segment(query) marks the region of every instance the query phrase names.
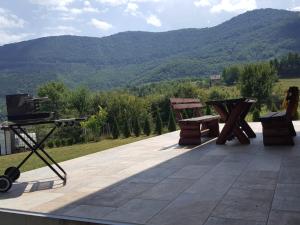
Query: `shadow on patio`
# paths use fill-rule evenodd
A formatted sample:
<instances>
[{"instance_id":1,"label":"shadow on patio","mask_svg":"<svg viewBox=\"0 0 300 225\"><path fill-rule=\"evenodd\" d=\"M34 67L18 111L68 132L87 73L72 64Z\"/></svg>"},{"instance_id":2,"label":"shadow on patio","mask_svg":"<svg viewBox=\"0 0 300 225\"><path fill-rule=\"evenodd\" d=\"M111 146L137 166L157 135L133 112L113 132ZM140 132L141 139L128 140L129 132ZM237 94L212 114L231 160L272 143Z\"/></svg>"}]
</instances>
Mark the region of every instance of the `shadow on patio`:
<instances>
[{"instance_id":1,"label":"shadow on patio","mask_svg":"<svg viewBox=\"0 0 300 225\"><path fill-rule=\"evenodd\" d=\"M298 148L300 141L300 125L298 121L295 127L298 133L295 139L295 146L273 147L264 147L262 142L261 129L260 125L256 123L251 124L258 135L257 139L252 139L250 145L241 145L235 140L225 145L216 145L214 140L193 148L180 147L175 144L178 140L178 132L171 133L99 153L72 160L63 164L70 173L69 183L64 187L28 193L27 198L32 194L31 198L47 196L45 201L30 206L30 210L23 208L23 210L87 219L111 222L121 222L133 224L157 224L161 225L178 224L203 224L207 225L226 224L245 224L249 225L268 224L288 224L284 221L300 221L300 152ZM27 180L31 175L29 171L25 176ZM5 208L5 202L0 206Z\"/></svg>"}]
</instances>

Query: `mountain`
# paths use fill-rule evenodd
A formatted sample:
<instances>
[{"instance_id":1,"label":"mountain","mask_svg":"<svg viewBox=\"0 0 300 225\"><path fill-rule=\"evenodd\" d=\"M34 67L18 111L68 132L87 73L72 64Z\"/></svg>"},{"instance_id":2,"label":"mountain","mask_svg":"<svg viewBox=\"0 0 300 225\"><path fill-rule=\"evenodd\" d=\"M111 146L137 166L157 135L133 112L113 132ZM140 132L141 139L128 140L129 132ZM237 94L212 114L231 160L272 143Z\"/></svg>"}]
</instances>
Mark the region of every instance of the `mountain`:
<instances>
[{"instance_id":1,"label":"mountain","mask_svg":"<svg viewBox=\"0 0 300 225\"><path fill-rule=\"evenodd\" d=\"M134 85L163 80L190 77L199 77L215 73L220 73L224 67L230 64L266 60L291 52L300 52L300 13L283 10L267 9L261 9L244 13L215 27L199 29L184 29L159 33L143 32L125 32L102 38L71 36L48 37L6 45L0 47L0 96L10 93L21 92L33 92L39 84L52 80L62 80L70 86L87 85L93 89L107 89L129 85Z\"/></svg>"}]
</instances>

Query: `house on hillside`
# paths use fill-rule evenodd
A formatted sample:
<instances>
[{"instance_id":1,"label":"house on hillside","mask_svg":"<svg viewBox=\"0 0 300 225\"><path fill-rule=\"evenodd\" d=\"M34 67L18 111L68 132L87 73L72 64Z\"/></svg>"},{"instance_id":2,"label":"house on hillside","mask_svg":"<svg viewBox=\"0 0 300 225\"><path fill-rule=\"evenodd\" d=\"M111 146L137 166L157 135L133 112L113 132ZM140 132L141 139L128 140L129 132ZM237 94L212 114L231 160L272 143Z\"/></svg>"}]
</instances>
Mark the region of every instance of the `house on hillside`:
<instances>
[{"instance_id":1,"label":"house on hillside","mask_svg":"<svg viewBox=\"0 0 300 225\"><path fill-rule=\"evenodd\" d=\"M221 84L221 75L217 74L215 75L211 75L210 78L210 87L214 86L212 85L217 85Z\"/></svg>"}]
</instances>

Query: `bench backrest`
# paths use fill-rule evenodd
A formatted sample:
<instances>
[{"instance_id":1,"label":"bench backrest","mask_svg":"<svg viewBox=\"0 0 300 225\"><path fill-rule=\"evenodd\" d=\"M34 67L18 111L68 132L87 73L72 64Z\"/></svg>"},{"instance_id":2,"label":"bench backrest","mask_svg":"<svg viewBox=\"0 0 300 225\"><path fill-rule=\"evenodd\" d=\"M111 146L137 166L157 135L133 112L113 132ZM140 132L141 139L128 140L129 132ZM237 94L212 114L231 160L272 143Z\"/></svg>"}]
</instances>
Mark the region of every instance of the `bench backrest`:
<instances>
[{"instance_id":1,"label":"bench backrest","mask_svg":"<svg viewBox=\"0 0 300 225\"><path fill-rule=\"evenodd\" d=\"M287 90L287 95L285 99L286 110L286 114L289 118L293 119L296 115L298 107L299 97L299 88L297 87L289 87L288 92Z\"/></svg>"},{"instance_id":2,"label":"bench backrest","mask_svg":"<svg viewBox=\"0 0 300 225\"><path fill-rule=\"evenodd\" d=\"M183 115L185 110L191 110L193 115L192 117L197 117L202 116L201 108L203 108L204 107L200 101L199 99L187 98L170 98L170 103L172 108L175 113L176 121L178 121L184 119L185 119Z\"/></svg>"}]
</instances>

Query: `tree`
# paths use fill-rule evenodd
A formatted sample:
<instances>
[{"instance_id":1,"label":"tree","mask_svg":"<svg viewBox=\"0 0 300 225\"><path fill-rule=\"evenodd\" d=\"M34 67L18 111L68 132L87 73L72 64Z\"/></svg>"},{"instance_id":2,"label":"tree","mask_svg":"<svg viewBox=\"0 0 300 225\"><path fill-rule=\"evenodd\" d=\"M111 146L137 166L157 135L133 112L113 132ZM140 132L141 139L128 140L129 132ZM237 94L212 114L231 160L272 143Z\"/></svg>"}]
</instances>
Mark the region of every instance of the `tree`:
<instances>
[{"instance_id":1,"label":"tree","mask_svg":"<svg viewBox=\"0 0 300 225\"><path fill-rule=\"evenodd\" d=\"M118 123L115 117L113 118L112 131L112 135L114 139L115 139L119 138L120 134L120 131Z\"/></svg>"},{"instance_id":2,"label":"tree","mask_svg":"<svg viewBox=\"0 0 300 225\"><path fill-rule=\"evenodd\" d=\"M80 87L71 92L70 100L70 104L72 108L74 108L77 112L79 116L83 116L87 114L89 109L90 103L90 92L87 88L83 87Z\"/></svg>"},{"instance_id":3,"label":"tree","mask_svg":"<svg viewBox=\"0 0 300 225\"><path fill-rule=\"evenodd\" d=\"M56 117L59 117L64 112L66 108L67 98L69 91L65 85L61 82L49 82L45 84L40 86L39 85L37 92L39 97L48 97L50 101L48 105L44 110L54 112Z\"/></svg>"},{"instance_id":4,"label":"tree","mask_svg":"<svg viewBox=\"0 0 300 225\"><path fill-rule=\"evenodd\" d=\"M105 123L107 119L107 113L103 108L99 106L99 110L97 114L90 116L86 121L82 123L82 126L86 128L90 131L91 135L92 137L93 135L94 140L96 140L100 137L101 133L101 129Z\"/></svg>"},{"instance_id":5,"label":"tree","mask_svg":"<svg viewBox=\"0 0 300 225\"><path fill-rule=\"evenodd\" d=\"M151 128L150 121L148 116L147 115L144 122L143 133L146 134L148 137L151 133Z\"/></svg>"},{"instance_id":6,"label":"tree","mask_svg":"<svg viewBox=\"0 0 300 225\"><path fill-rule=\"evenodd\" d=\"M224 82L228 85L232 85L236 83L238 80L238 79L242 72L242 70L240 66L230 66L232 67L225 68L222 73L222 78Z\"/></svg>"},{"instance_id":7,"label":"tree","mask_svg":"<svg viewBox=\"0 0 300 225\"><path fill-rule=\"evenodd\" d=\"M169 113L168 129L168 131L173 132L171 131L176 131L176 123L174 115L172 110L170 110Z\"/></svg>"},{"instance_id":8,"label":"tree","mask_svg":"<svg viewBox=\"0 0 300 225\"><path fill-rule=\"evenodd\" d=\"M156 117L155 130L156 134L161 135L162 133L162 127L163 129L162 124L162 120L158 109L157 108Z\"/></svg>"},{"instance_id":9,"label":"tree","mask_svg":"<svg viewBox=\"0 0 300 225\"><path fill-rule=\"evenodd\" d=\"M139 121L137 117L135 117L134 123L133 132L137 138L138 137L139 137L141 133L141 129Z\"/></svg>"},{"instance_id":10,"label":"tree","mask_svg":"<svg viewBox=\"0 0 300 225\"><path fill-rule=\"evenodd\" d=\"M248 97L252 97L257 99L257 103L256 106L260 109L263 102L267 100L270 96L272 92L272 89L277 78L276 70L268 63L259 63L257 64L251 64L245 65L245 66L242 73L240 77L239 84L240 91L242 96Z\"/></svg>"},{"instance_id":11,"label":"tree","mask_svg":"<svg viewBox=\"0 0 300 225\"><path fill-rule=\"evenodd\" d=\"M128 120L126 120L123 128L123 134L125 138L127 138L131 136L131 133L129 124Z\"/></svg>"}]
</instances>

